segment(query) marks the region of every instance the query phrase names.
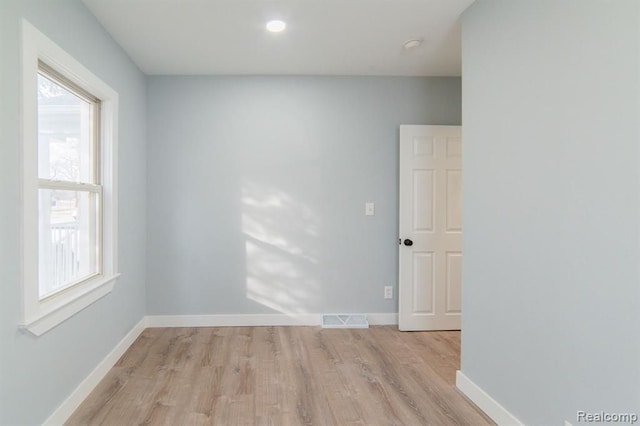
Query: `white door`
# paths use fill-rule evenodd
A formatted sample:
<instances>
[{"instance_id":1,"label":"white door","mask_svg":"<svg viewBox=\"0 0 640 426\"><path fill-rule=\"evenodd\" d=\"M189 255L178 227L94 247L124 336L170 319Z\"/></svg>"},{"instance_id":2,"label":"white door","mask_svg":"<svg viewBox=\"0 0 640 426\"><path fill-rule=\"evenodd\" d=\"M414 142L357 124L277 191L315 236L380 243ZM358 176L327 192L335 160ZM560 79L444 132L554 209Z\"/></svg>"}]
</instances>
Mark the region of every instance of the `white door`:
<instances>
[{"instance_id":1,"label":"white door","mask_svg":"<svg viewBox=\"0 0 640 426\"><path fill-rule=\"evenodd\" d=\"M461 326L462 223L461 218L462 196L462 142L460 126L426 126L404 125L400 127L399 200L399 330L459 330Z\"/></svg>"}]
</instances>

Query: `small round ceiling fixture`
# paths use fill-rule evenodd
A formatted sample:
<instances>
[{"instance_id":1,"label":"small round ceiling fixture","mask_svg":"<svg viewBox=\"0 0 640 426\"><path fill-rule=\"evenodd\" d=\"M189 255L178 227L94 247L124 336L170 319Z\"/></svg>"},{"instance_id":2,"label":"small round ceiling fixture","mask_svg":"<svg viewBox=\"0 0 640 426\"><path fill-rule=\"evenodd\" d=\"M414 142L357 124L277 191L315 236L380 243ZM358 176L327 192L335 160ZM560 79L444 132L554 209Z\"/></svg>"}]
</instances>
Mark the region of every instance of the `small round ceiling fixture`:
<instances>
[{"instance_id":1,"label":"small round ceiling fixture","mask_svg":"<svg viewBox=\"0 0 640 426\"><path fill-rule=\"evenodd\" d=\"M406 50L410 50L418 47L423 43L423 39L409 39L411 40L407 40L403 45L403 48Z\"/></svg>"},{"instance_id":2,"label":"small round ceiling fixture","mask_svg":"<svg viewBox=\"0 0 640 426\"><path fill-rule=\"evenodd\" d=\"M266 23L266 29L271 32L275 33L284 31L286 28L286 22L285 22L281 20L271 20Z\"/></svg>"}]
</instances>

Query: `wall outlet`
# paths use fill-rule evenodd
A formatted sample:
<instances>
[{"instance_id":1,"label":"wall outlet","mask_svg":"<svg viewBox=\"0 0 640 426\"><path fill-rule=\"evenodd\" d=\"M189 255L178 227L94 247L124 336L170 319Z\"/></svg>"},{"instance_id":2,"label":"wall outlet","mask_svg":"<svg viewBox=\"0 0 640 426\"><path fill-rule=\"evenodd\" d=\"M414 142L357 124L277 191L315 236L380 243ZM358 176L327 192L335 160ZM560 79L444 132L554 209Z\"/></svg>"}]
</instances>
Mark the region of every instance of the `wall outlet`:
<instances>
[{"instance_id":1,"label":"wall outlet","mask_svg":"<svg viewBox=\"0 0 640 426\"><path fill-rule=\"evenodd\" d=\"M365 203L365 215L368 216L374 216L375 214L375 206L373 202L369 202Z\"/></svg>"},{"instance_id":2,"label":"wall outlet","mask_svg":"<svg viewBox=\"0 0 640 426\"><path fill-rule=\"evenodd\" d=\"M384 289L384 299L392 299L393 297L393 287L391 286L385 286Z\"/></svg>"}]
</instances>

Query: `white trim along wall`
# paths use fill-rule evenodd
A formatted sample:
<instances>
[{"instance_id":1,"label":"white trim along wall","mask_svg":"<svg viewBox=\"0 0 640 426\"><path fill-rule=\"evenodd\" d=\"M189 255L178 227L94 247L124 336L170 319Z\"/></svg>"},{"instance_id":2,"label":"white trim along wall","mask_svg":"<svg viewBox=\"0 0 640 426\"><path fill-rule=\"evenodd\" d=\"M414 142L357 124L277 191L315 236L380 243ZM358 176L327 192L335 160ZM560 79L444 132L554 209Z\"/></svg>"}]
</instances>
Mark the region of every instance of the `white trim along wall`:
<instances>
[{"instance_id":1,"label":"white trim along wall","mask_svg":"<svg viewBox=\"0 0 640 426\"><path fill-rule=\"evenodd\" d=\"M106 375L109 371L146 328L146 318L143 318L139 323L135 325L115 347L77 387L54 412L49 417L44 423L44 425L63 425L73 413Z\"/></svg>"},{"instance_id":2,"label":"white trim along wall","mask_svg":"<svg viewBox=\"0 0 640 426\"><path fill-rule=\"evenodd\" d=\"M251 314L203 315L172 315L146 316L146 327L214 327L237 326L317 326L321 325L321 318L322 314ZM366 315L370 325L394 325L398 323L398 314L394 313L375 313Z\"/></svg>"},{"instance_id":3,"label":"white trim along wall","mask_svg":"<svg viewBox=\"0 0 640 426\"><path fill-rule=\"evenodd\" d=\"M476 384L468 378L465 374L458 370L456 376L456 387L499 426L524 426L524 424Z\"/></svg>"}]
</instances>

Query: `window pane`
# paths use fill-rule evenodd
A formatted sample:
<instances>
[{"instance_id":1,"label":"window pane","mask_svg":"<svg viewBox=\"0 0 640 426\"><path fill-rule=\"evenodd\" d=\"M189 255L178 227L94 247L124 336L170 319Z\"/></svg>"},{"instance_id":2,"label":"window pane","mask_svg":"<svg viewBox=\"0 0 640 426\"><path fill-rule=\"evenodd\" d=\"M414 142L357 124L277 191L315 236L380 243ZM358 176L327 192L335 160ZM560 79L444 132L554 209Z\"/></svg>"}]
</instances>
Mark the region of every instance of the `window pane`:
<instances>
[{"instance_id":1,"label":"window pane","mask_svg":"<svg viewBox=\"0 0 640 426\"><path fill-rule=\"evenodd\" d=\"M65 181L94 183L93 174L93 118L94 104L87 101L46 77L38 74L38 170L39 178Z\"/></svg>"},{"instance_id":2,"label":"window pane","mask_svg":"<svg viewBox=\"0 0 640 426\"><path fill-rule=\"evenodd\" d=\"M43 298L80 280L86 278L99 272L99 255L97 246L99 225L98 204L99 194L90 192L43 189L39 190L39 296Z\"/></svg>"}]
</instances>

